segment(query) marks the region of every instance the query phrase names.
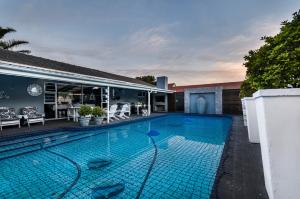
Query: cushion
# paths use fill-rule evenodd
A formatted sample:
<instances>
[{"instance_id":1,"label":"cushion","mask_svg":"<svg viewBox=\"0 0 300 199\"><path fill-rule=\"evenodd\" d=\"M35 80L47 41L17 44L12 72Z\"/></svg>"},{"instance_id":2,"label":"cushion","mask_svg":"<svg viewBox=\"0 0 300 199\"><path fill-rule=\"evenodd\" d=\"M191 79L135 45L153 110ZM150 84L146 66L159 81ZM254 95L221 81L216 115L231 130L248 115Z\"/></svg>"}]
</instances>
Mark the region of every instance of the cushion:
<instances>
[{"instance_id":1,"label":"cushion","mask_svg":"<svg viewBox=\"0 0 300 199\"><path fill-rule=\"evenodd\" d=\"M37 112L37 108L35 107L24 107L22 110L22 114L28 116L29 119L33 119L42 118L43 116L42 114Z\"/></svg>"},{"instance_id":2,"label":"cushion","mask_svg":"<svg viewBox=\"0 0 300 199\"><path fill-rule=\"evenodd\" d=\"M0 107L0 117L1 121L8 121L19 120L19 119L16 115L14 108L2 107Z\"/></svg>"}]
</instances>

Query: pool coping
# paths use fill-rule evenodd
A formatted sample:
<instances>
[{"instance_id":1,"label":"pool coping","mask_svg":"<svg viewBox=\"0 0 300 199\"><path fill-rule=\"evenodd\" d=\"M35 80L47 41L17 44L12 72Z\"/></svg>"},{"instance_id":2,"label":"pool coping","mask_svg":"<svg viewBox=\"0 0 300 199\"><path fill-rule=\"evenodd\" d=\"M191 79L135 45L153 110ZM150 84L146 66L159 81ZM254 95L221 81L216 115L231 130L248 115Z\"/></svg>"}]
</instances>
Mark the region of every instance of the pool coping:
<instances>
[{"instance_id":1,"label":"pool coping","mask_svg":"<svg viewBox=\"0 0 300 199\"><path fill-rule=\"evenodd\" d=\"M214 182L210 195L210 199L219 199L218 192L218 191L220 180L224 174L225 175L229 174L224 171L224 166L225 162L228 157L228 152L230 145L230 138L232 134L233 128L233 116L232 118L232 122L230 128L228 129L227 136L225 141L224 146L219 164L215 177Z\"/></svg>"}]
</instances>

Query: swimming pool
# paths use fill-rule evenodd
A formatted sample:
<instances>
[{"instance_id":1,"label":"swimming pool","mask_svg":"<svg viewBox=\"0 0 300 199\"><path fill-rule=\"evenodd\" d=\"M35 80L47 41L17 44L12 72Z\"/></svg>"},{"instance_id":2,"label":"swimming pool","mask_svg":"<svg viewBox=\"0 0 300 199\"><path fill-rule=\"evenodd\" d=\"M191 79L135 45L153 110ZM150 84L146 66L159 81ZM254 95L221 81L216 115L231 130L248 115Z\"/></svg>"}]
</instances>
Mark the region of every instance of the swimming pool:
<instances>
[{"instance_id":1,"label":"swimming pool","mask_svg":"<svg viewBox=\"0 0 300 199\"><path fill-rule=\"evenodd\" d=\"M176 114L124 124L107 128L101 128L92 130L68 131L62 131L13 140L0 142L0 198L89 198L99 196L104 192L109 194L116 190L121 192L113 198L209 198L221 157L227 135L233 119L226 117L195 116ZM103 165L99 164L97 168L91 168L94 160L106 160ZM108 189L114 185L123 185L115 188Z\"/></svg>"}]
</instances>

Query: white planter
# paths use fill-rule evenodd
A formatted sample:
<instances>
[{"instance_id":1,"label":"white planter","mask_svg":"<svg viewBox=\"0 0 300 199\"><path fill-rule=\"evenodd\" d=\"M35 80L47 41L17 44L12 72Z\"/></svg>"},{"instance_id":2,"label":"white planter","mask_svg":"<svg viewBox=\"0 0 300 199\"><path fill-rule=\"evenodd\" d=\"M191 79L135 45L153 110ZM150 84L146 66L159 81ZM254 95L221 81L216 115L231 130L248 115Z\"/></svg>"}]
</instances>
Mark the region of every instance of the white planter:
<instances>
[{"instance_id":1,"label":"white planter","mask_svg":"<svg viewBox=\"0 0 300 199\"><path fill-rule=\"evenodd\" d=\"M89 126L90 118L91 117L81 117L79 118L80 126L84 127Z\"/></svg>"},{"instance_id":2,"label":"white planter","mask_svg":"<svg viewBox=\"0 0 300 199\"><path fill-rule=\"evenodd\" d=\"M95 125L101 125L103 121L103 117L97 117L93 118L95 119Z\"/></svg>"},{"instance_id":3,"label":"white planter","mask_svg":"<svg viewBox=\"0 0 300 199\"><path fill-rule=\"evenodd\" d=\"M245 108L247 125L248 133L248 137L250 142L253 143L259 143L259 131L258 126L256 109L255 100L253 97L245 97L247 98L243 98L243 100Z\"/></svg>"},{"instance_id":4,"label":"white planter","mask_svg":"<svg viewBox=\"0 0 300 199\"><path fill-rule=\"evenodd\" d=\"M257 113L258 124L261 147L266 188L270 199L298 199L300 195L300 126L300 89L268 89L257 91L254 95Z\"/></svg>"}]
</instances>

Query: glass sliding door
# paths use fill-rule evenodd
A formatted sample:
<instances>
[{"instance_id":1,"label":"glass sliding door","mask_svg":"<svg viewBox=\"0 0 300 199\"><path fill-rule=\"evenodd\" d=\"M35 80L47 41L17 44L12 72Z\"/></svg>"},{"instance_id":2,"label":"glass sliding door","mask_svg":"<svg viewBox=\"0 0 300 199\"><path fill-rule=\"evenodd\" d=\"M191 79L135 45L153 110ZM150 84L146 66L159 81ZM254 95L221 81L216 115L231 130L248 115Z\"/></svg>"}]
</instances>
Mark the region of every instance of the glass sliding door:
<instances>
[{"instance_id":1,"label":"glass sliding door","mask_svg":"<svg viewBox=\"0 0 300 199\"><path fill-rule=\"evenodd\" d=\"M46 82L44 86L44 104L45 118L48 119L55 119L56 117L56 97L57 91L56 84L54 83L50 83Z\"/></svg>"},{"instance_id":2,"label":"glass sliding door","mask_svg":"<svg viewBox=\"0 0 300 199\"><path fill-rule=\"evenodd\" d=\"M93 106L101 106L101 88L99 87L93 87L87 86L83 86L83 104L85 104Z\"/></svg>"},{"instance_id":3,"label":"glass sliding door","mask_svg":"<svg viewBox=\"0 0 300 199\"><path fill-rule=\"evenodd\" d=\"M49 82L45 82L44 89L45 90L44 95L44 104L46 119L55 119L66 118L68 113L68 107L78 107L82 104L87 104L93 106L101 106L101 97L102 87L92 86L85 86L76 84L58 83Z\"/></svg>"},{"instance_id":4,"label":"glass sliding door","mask_svg":"<svg viewBox=\"0 0 300 199\"><path fill-rule=\"evenodd\" d=\"M80 85L66 84L62 84L58 83L57 86L57 118L65 118L67 117L67 113L68 107L73 106L80 106L81 103L82 105L82 86Z\"/></svg>"}]
</instances>

